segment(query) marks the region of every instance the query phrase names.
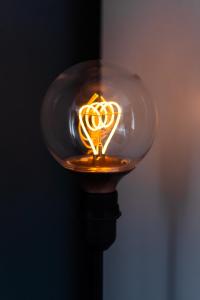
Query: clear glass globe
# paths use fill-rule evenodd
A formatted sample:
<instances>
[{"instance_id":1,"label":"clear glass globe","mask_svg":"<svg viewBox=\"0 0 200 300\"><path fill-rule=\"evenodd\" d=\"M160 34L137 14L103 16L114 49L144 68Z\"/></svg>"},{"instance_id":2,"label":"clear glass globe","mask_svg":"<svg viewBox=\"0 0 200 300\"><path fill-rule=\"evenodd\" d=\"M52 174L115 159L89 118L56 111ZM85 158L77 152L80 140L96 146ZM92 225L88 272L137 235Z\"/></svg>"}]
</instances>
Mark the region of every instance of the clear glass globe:
<instances>
[{"instance_id":1,"label":"clear glass globe","mask_svg":"<svg viewBox=\"0 0 200 300\"><path fill-rule=\"evenodd\" d=\"M150 96L143 84L139 76L131 73L119 67L108 64L100 60L93 60L78 64L69 68L56 78L49 88L44 100L41 117L43 133L49 150L53 156L61 165L67 169L75 171L88 173L92 172L99 173L127 172L133 169L151 148L154 138L156 122L156 111Z\"/></svg>"}]
</instances>

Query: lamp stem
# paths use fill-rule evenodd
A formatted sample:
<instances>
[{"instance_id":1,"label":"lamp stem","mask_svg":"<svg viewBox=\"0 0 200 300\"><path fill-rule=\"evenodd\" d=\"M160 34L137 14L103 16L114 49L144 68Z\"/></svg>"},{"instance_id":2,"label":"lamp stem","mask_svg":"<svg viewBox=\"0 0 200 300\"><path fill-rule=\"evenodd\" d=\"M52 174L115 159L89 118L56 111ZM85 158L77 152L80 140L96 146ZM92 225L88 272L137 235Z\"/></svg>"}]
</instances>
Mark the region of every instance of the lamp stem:
<instances>
[{"instance_id":1,"label":"lamp stem","mask_svg":"<svg viewBox=\"0 0 200 300\"><path fill-rule=\"evenodd\" d=\"M103 300L103 251L93 251L89 254L91 254L90 258L91 266L91 271L89 275L89 279L90 291L91 295L89 298L89 299L94 300Z\"/></svg>"},{"instance_id":2,"label":"lamp stem","mask_svg":"<svg viewBox=\"0 0 200 300\"><path fill-rule=\"evenodd\" d=\"M88 284L90 293L90 298L87 300L103 300L103 252L109 248L114 242L116 237L116 221L121 215L118 204L117 199L117 192L115 191L110 193L84 193L83 203L84 232L89 255L89 280Z\"/></svg>"}]
</instances>

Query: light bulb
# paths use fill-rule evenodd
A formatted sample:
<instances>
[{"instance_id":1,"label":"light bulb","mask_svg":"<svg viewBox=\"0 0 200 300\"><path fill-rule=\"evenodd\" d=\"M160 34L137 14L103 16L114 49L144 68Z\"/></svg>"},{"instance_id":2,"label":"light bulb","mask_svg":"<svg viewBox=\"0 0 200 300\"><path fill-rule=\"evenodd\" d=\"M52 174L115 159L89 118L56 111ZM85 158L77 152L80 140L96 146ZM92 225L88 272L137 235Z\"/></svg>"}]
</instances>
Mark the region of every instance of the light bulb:
<instances>
[{"instance_id":1,"label":"light bulb","mask_svg":"<svg viewBox=\"0 0 200 300\"><path fill-rule=\"evenodd\" d=\"M42 112L42 126L45 139L49 150L56 160L65 168L74 172L82 173L112 174L117 173L126 173L134 169L137 164L145 155L151 147L154 137L156 121L156 113L154 105L148 92L138 75L133 74L119 67L111 65L99 60L94 60L81 63L71 67L57 77L50 87L45 97Z\"/></svg>"}]
</instances>

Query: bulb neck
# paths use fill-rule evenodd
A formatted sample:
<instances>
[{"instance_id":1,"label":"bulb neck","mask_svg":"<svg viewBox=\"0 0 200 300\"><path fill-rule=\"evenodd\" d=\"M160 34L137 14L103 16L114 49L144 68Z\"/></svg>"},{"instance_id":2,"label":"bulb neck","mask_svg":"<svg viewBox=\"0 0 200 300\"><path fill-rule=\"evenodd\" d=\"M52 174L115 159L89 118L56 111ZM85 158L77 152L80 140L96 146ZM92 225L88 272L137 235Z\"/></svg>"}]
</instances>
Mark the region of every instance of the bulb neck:
<instances>
[{"instance_id":1,"label":"bulb neck","mask_svg":"<svg viewBox=\"0 0 200 300\"><path fill-rule=\"evenodd\" d=\"M80 173L76 172L76 175L79 182L80 187L87 193L104 194L115 192L116 190L117 185L121 178L129 172L117 173Z\"/></svg>"}]
</instances>

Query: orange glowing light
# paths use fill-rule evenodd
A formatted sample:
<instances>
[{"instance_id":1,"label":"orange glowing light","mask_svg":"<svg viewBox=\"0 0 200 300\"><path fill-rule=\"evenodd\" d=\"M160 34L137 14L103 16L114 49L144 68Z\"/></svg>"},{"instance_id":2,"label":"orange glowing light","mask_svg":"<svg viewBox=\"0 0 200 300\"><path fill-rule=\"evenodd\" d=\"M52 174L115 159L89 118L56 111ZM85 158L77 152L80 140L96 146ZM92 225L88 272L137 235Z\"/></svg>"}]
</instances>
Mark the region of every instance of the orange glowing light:
<instances>
[{"instance_id":1,"label":"orange glowing light","mask_svg":"<svg viewBox=\"0 0 200 300\"><path fill-rule=\"evenodd\" d=\"M116 102L112 101L106 101L104 97L99 95L96 92L89 100L88 102L79 109L79 123L78 127L79 133L80 138L84 146L96 156L104 155L113 136L116 130L120 120L121 114L121 107Z\"/></svg>"}]
</instances>

